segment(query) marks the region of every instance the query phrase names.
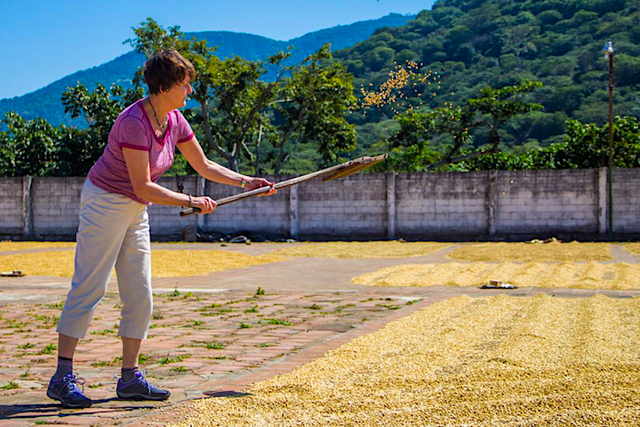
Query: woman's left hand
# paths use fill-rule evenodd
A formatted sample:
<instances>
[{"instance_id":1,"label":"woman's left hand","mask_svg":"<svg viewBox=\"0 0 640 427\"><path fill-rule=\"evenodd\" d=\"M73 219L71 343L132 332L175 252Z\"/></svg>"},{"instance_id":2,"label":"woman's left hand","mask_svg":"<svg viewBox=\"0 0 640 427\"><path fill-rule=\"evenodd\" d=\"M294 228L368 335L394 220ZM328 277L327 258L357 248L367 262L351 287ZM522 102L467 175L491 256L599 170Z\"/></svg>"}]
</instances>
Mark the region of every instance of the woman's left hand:
<instances>
[{"instance_id":1,"label":"woman's left hand","mask_svg":"<svg viewBox=\"0 0 640 427\"><path fill-rule=\"evenodd\" d=\"M247 186L247 190L253 190L264 187L273 187L274 183L267 180L263 178L254 177L249 179L249 182ZM273 188L269 192L259 195L262 196L268 196L277 193L277 190Z\"/></svg>"}]
</instances>

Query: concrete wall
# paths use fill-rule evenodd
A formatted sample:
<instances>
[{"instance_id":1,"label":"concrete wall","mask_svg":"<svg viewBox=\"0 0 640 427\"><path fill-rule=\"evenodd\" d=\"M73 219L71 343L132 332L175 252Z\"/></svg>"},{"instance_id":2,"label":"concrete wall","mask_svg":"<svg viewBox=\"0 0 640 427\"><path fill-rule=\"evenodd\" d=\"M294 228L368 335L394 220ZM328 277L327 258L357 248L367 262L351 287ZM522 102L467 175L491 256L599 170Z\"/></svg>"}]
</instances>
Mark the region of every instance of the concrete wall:
<instances>
[{"instance_id":1,"label":"concrete wall","mask_svg":"<svg viewBox=\"0 0 640 427\"><path fill-rule=\"evenodd\" d=\"M311 181L301 184L297 190L299 195L299 236L306 236L352 238L361 238L369 236L373 238L382 238L386 236L387 209L386 204L386 174L358 174L341 179L324 182L320 179Z\"/></svg>"},{"instance_id":2,"label":"concrete wall","mask_svg":"<svg viewBox=\"0 0 640 427\"><path fill-rule=\"evenodd\" d=\"M433 235L453 235L457 234L472 235L489 234L489 227L487 207L487 198L489 187L489 172L474 172L472 173L422 173L398 174L396 178L396 235L401 236L418 236L426 233Z\"/></svg>"},{"instance_id":3,"label":"concrete wall","mask_svg":"<svg viewBox=\"0 0 640 427\"><path fill-rule=\"evenodd\" d=\"M52 233L63 235L73 235L77 232L80 196L84 180L75 178L67 178L50 177L46 178L34 178L31 191L32 221L33 235L46 235Z\"/></svg>"},{"instance_id":4,"label":"concrete wall","mask_svg":"<svg viewBox=\"0 0 640 427\"><path fill-rule=\"evenodd\" d=\"M0 178L0 234L15 235L23 234L25 226L23 222L24 217L23 194L23 178Z\"/></svg>"},{"instance_id":5,"label":"concrete wall","mask_svg":"<svg viewBox=\"0 0 640 427\"><path fill-rule=\"evenodd\" d=\"M279 191L277 195L265 198L253 198L219 207L213 215L179 217L179 208L156 205L149 208L153 238L177 238L184 226L193 225L205 232L230 234L243 233L262 233L270 236L324 239L378 239L395 238L452 240L463 239L516 239L550 236L595 239L607 237L607 171L603 168L584 170L525 171L501 171L462 173L359 174L333 181L314 180ZM84 178L0 178L0 235L4 238L29 239L73 238L77 228L80 193ZM614 170L614 231L619 237L640 236L640 193L638 189L640 169ZM206 194L218 199L240 192L237 188L216 184L195 176L182 178L187 193ZM160 179L160 185L177 190L176 177ZM266 177L278 183L292 176Z\"/></svg>"},{"instance_id":6,"label":"concrete wall","mask_svg":"<svg viewBox=\"0 0 640 427\"><path fill-rule=\"evenodd\" d=\"M568 233L598 233L598 170L542 170L526 172L504 171L498 174L497 183L497 222L496 229L503 233L520 233L524 224L529 229L534 229L541 233L554 233L560 231Z\"/></svg>"},{"instance_id":7,"label":"concrete wall","mask_svg":"<svg viewBox=\"0 0 640 427\"><path fill-rule=\"evenodd\" d=\"M640 169L623 169L614 171L613 187L614 201L613 207L614 225L614 231L624 233L637 233L640 229Z\"/></svg>"}]
</instances>

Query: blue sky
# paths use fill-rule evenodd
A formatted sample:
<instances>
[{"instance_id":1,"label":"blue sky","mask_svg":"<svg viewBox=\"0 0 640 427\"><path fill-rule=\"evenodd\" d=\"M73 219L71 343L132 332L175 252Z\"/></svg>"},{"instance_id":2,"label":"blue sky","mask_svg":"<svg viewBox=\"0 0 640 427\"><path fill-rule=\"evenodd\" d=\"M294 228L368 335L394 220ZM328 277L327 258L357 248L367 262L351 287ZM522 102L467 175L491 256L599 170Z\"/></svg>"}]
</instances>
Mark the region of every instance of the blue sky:
<instances>
[{"instance_id":1,"label":"blue sky","mask_svg":"<svg viewBox=\"0 0 640 427\"><path fill-rule=\"evenodd\" d=\"M133 36L132 28L150 16L166 27L179 24L184 32L223 30L250 33L281 40L287 40L316 30L380 17L392 12L404 14L418 12L431 6L433 0L232 0L157 0L153 1L143 0L0 0L0 49L3 59L0 71L0 99L22 95L42 87L73 72L99 65L129 51L130 47L122 44L124 40Z\"/></svg>"}]
</instances>

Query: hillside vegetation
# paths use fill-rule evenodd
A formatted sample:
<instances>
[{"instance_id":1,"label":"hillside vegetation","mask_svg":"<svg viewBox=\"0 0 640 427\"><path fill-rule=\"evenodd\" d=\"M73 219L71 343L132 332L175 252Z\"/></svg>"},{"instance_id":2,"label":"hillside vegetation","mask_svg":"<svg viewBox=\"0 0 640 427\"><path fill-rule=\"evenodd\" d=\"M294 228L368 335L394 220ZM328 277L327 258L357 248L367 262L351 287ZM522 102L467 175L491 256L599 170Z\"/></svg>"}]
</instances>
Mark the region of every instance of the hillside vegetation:
<instances>
[{"instance_id":1,"label":"hillside vegetation","mask_svg":"<svg viewBox=\"0 0 640 427\"><path fill-rule=\"evenodd\" d=\"M640 108L638 104L640 79L640 2L628 0L588 0L580 2L564 0L442 0L401 27L377 29L369 39L332 54L328 44L300 63L301 46L314 44L312 38L297 41L299 48L254 61L259 54L249 34L233 40L243 43L248 60L236 56L221 60L233 43L227 42L216 50L178 32L170 36L150 18L137 29L131 44L141 53L161 44L177 48L197 65L199 77L194 83L193 103L184 111L204 149L212 159L247 174L274 173L302 174L358 155L390 153L390 159L371 170L418 171L448 171L589 168L606 166L609 158L608 97L608 62L602 56L602 46L611 39L615 48L615 119L613 131L613 167L640 167ZM81 83L68 90L65 102L74 117L87 117L92 124L86 132L66 126L55 127L43 120L25 120L17 114L8 114L3 122L9 132L0 131L0 172L7 176L82 175L100 154L112 122L127 102L143 96L143 88L130 89L97 87L94 92ZM179 155L171 172L180 175L194 173ZM322 42L330 36L319 31L313 36ZM346 44L346 26L336 38ZM270 80L270 68L276 68L276 79ZM126 88L134 72L120 83Z\"/></svg>"},{"instance_id":2,"label":"hillside vegetation","mask_svg":"<svg viewBox=\"0 0 640 427\"><path fill-rule=\"evenodd\" d=\"M209 46L219 46L215 54L222 59L237 56L247 60L264 60L289 46L293 46L292 55L285 64L295 64L314 53L327 43L332 44L334 50L345 48L366 39L378 28L400 26L405 24L416 15L390 14L379 19L363 21L348 25L338 26L309 33L287 41L281 41L255 35L223 31L211 31L185 34L186 38L194 37L207 40ZM14 111L26 119L43 118L53 125L65 124L83 128L88 125L81 119L72 119L69 114L65 114L61 98L67 87L74 87L79 82L92 91L100 84L108 88L115 83L126 89L131 88L133 77L137 69L145 60L145 56L132 51L102 65L74 73L33 92L17 97L0 100L0 117L4 117L7 112ZM265 75L267 81L276 75L272 72Z\"/></svg>"},{"instance_id":3,"label":"hillside vegetation","mask_svg":"<svg viewBox=\"0 0 640 427\"><path fill-rule=\"evenodd\" d=\"M358 127L361 152L396 129L398 125L389 119L410 106L420 109L441 107L447 103L459 105L476 96L484 86L497 88L529 81L540 81L545 85L526 97L529 101L542 104L543 110L510 121L503 130L502 146L534 148L559 141L564 133L566 119L576 119L584 123L602 124L608 120L608 62L603 59L601 50L606 40L612 40L615 48L615 114L640 118L640 2L629 0L443 0L436 3L431 11L423 11L412 21L402 27L381 29L364 42L336 53L336 57L355 75L354 86L369 89L378 87L388 79L389 72L409 61L416 61L423 75L431 74L439 77L412 86L405 91L406 100L371 111L354 113L350 118ZM487 142L487 134L479 131L474 134L474 146L481 146Z\"/></svg>"}]
</instances>

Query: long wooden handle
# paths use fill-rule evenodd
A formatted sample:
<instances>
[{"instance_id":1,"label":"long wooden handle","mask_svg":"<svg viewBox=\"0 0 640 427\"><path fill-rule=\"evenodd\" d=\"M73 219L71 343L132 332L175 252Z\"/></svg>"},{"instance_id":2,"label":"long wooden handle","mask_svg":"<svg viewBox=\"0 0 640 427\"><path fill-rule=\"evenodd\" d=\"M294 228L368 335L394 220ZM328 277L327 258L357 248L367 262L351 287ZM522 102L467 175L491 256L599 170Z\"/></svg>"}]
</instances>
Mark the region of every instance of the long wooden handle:
<instances>
[{"instance_id":1,"label":"long wooden handle","mask_svg":"<svg viewBox=\"0 0 640 427\"><path fill-rule=\"evenodd\" d=\"M263 187L253 190L224 198L220 199L216 201L217 206L221 206L227 204L240 200L257 196L269 192L272 188L277 190L288 187L320 177L324 177L324 181L346 177L367 167L386 159L388 155L383 153L383 155L372 157L363 157L338 165L274 184L272 187ZM180 216L187 216L201 211L198 207L186 208L180 212Z\"/></svg>"}]
</instances>

